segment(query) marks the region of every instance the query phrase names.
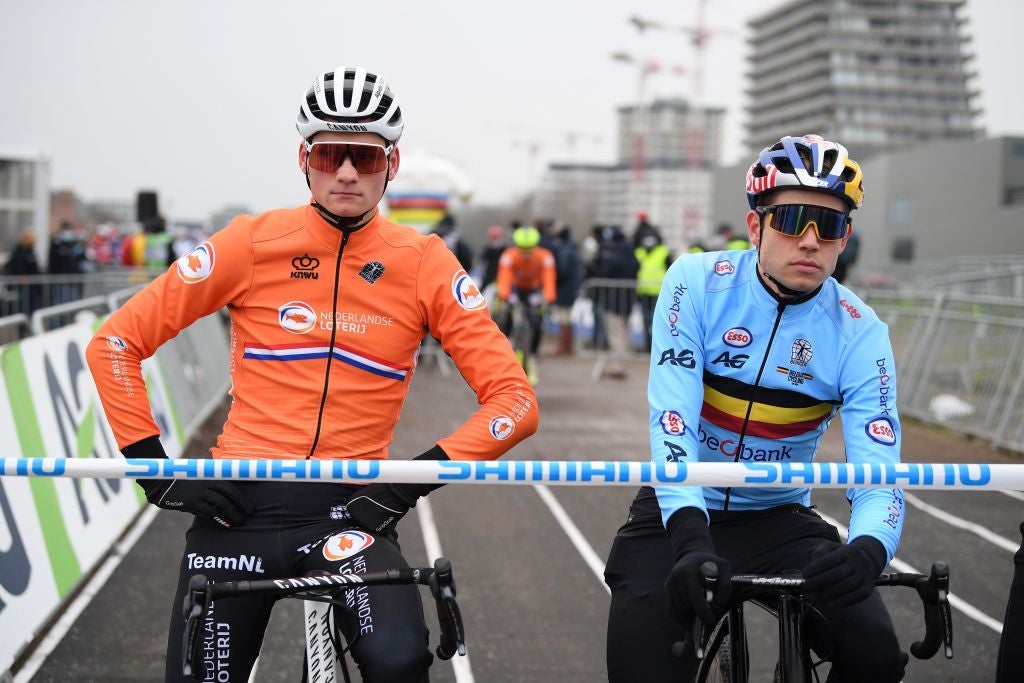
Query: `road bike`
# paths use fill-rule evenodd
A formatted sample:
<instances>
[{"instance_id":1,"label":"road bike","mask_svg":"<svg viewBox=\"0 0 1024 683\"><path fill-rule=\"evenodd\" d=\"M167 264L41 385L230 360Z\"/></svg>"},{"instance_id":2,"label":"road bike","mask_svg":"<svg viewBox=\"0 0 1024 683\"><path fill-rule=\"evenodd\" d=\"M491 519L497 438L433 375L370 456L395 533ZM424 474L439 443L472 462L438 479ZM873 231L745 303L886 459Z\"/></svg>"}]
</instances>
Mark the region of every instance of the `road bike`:
<instances>
[{"instance_id":1,"label":"road bike","mask_svg":"<svg viewBox=\"0 0 1024 683\"><path fill-rule=\"evenodd\" d=\"M495 312L500 321L499 325L506 334L518 361L532 384L537 384L538 374L535 355L531 351L534 324L543 327L542 299L540 292L513 292L507 301L501 303L501 307Z\"/></svg>"},{"instance_id":2,"label":"road bike","mask_svg":"<svg viewBox=\"0 0 1024 683\"><path fill-rule=\"evenodd\" d=\"M699 643L696 652L699 663L695 679L696 683L747 683L751 670L744 618L744 604L748 602L766 611L778 621L778 659L775 670L775 683L810 683L818 678L816 667L823 662L812 663L809 641L804 634L804 618L813 607L803 601L802 592L804 580L799 574L749 575L732 576L733 591L739 591L742 599L731 608L706 635L703 626L698 620L694 642ZM942 645L946 659L952 658L952 622L948 598L949 586L949 568L943 561L932 564L930 575L911 573L885 573L875 580L875 586L901 586L914 588L924 607L925 637L911 645L910 651L917 659L930 659ZM701 566L707 601L711 601L717 579L717 568L712 562ZM676 643L672 650L679 657L686 649L685 643Z\"/></svg>"},{"instance_id":3,"label":"road bike","mask_svg":"<svg viewBox=\"0 0 1024 683\"><path fill-rule=\"evenodd\" d=\"M465 637L461 615L456 599L456 589L450 561L439 557L432 568L393 569L356 574L312 573L304 576L272 579L214 582L201 575L192 576L184 601L185 626L183 636L182 670L185 676L205 681L204 656L204 629L207 610L211 603L218 600L262 594L304 600L305 659L301 682L351 681L345 656L358 637L358 622L347 618L353 615L344 594L361 586L402 585L417 585L428 586L435 602L440 629L439 642L435 651L440 660L448 660L457 654L466 655ZM341 623L337 623L336 615L342 615Z\"/></svg>"}]
</instances>

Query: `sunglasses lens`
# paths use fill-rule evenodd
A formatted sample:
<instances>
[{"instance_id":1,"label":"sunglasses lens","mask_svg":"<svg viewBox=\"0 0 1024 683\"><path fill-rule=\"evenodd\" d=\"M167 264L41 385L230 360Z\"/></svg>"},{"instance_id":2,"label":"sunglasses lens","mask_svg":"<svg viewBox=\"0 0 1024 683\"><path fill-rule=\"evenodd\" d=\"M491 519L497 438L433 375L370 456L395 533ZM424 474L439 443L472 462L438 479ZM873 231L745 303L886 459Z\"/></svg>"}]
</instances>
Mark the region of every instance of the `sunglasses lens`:
<instances>
[{"instance_id":1,"label":"sunglasses lens","mask_svg":"<svg viewBox=\"0 0 1024 683\"><path fill-rule=\"evenodd\" d=\"M770 206L769 221L769 226L775 230L786 235L797 237L802 236L808 227L813 227L820 241L834 241L842 239L848 233L849 214L824 207L797 204Z\"/></svg>"},{"instance_id":2,"label":"sunglasses lens","mask_svg":"<svg viewBox=\"0 0 1024 683\"><path fill-rule=\"evenodd\" d=\"M334 173L343 163L347 156L357 172L363 174L378 173L384 171L387 167L387 156L384 148L378 145L345 143L318 143L313 144L309 152L309 165L316 170L323 172Z\"/></svg>"}]
</instances>

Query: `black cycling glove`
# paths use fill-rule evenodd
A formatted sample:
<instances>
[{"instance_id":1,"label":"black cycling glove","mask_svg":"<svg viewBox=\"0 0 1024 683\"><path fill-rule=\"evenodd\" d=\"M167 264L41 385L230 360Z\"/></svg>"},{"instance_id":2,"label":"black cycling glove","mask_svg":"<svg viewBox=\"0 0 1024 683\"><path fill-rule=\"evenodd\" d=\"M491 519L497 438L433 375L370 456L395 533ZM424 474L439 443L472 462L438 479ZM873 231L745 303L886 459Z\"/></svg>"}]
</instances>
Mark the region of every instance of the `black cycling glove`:
<instances>
[{"instance_id":1,"label":"black cycling glove","mask_svg":"<svg viewBox=\"0 0 1024 683\"><path fill-rule=\"evenodd\" d=\"M419 498L444 485L442 484L396 484L374 483L366 486L352 497L347 504L347 511L354 522L364 529L380 533L393 533L398 522L416 503ZM448 460L449 458L439 446L435 445L433 448L414 458L414 460Z\"/></svg>"},{"instance_id":2,"label":"black cycling glove","mask_svg":"<svg viewBox=\"0 0 1024 683\"><path fill-rule=\"evenodd\" d=\"M255 511L253 505L232 482L216 480L138 479L136 481L145 492L147 500L159 508L190 513L206 518L228 528L240 525ZM158 437L152 436L122 449L122 454L127 458L167 458Z\"/></svg>"},{"instance_id":3,"label":"black cycling glove","mask_svg":"<svg viewBox=\"0 0 1024 683\"><path fill-rule=\"evenodd\" d=\"M873 537L861 536L844 545L836 542L826 542L816 548L802 574L805 580L804 593L809 602L831 604L840 607L847 607L865 600L874 591L874 581L881 573L887 562L887 554L883 545Z\"/></svg>"},{"instance_id":4,"label":"black cycling glove","mask_svg":"<svg viewBox=\"0 0 1024 683\"><path fill-rule=\"evenodd\" d=\"M669 519L667 525L675 555L677 560L666 581L666 593L670 612L675 619L686 628L692 628L695 617L699 617L708 627L713 627L724 612L731 590L731 566L727 560L716 554L705 515L699 508L687 507L676 511ZM718 570L718 578L714 590L712 603L708 603L700 570L701 565L706 562L714 563Z\"/></svg>"}]
</instances>

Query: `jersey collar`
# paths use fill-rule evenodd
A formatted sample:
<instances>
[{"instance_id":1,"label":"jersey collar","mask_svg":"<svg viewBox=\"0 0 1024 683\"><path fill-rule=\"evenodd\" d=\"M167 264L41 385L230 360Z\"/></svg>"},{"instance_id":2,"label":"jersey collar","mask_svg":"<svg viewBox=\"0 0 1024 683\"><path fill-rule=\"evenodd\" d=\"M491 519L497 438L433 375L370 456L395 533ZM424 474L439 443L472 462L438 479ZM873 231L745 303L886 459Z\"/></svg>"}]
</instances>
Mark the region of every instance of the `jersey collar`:
<instances>
[{"instance_id":1,"label":"jersey collar","mask_svg":"<svg viewBox=\"0 0 1024 683\"><path fill-rule=\"evenodd\" d=\"M337 227L326 220L314 206L311 204L304 206L306 226L315 239L330 249L336 251L338 250L342 239L344 229ZM365 224L357 228L349 229L349 244L358 241L364 241L377 233L383 220L378 208L370 220Z\"/></svg>"}]
</instances>

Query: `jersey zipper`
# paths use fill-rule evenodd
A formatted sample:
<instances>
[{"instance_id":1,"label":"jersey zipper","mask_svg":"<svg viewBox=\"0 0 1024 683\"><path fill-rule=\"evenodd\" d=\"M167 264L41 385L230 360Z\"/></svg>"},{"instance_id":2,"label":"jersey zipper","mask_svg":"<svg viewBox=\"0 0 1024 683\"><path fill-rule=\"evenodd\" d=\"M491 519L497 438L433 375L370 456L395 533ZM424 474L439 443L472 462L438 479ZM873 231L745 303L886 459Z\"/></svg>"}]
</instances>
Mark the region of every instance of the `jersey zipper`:
<instances>
[{"instance_id":1,"label":"jersey zipper","mask_svg":"<svg viewBox=\"0 0 1024 683\"><path fill-rule=\"evenodd\" d=\"M333 359L334 346L338 325L332 323L325 371L323 389L317 418L315 434L308 454L305 459L309 460L313 456L319 441L326 402L328 395L330 375ZM332 322L337 310L340 281L340 268L345 247L351 235L351 231L343 228L342 235L335 267L332 304L331 312Z\"/></svg>"},{"instance_id":2,"label":"jersey zipper","mask_svg":"<svg viewBox=\"0 0 1024 683\"><path fill-rule=\"evenodd\" d=\"M748 403L743 423L741 429L734 458L734 463L739 462L753 406L759 393L761 380L779 327L784 310L787 305L786 301L779 300L777 306L777 312L770 338L753 386L748 397ZM723 510L728 510L732 487L726 487Z\"/></svg>"}]
</instances>

